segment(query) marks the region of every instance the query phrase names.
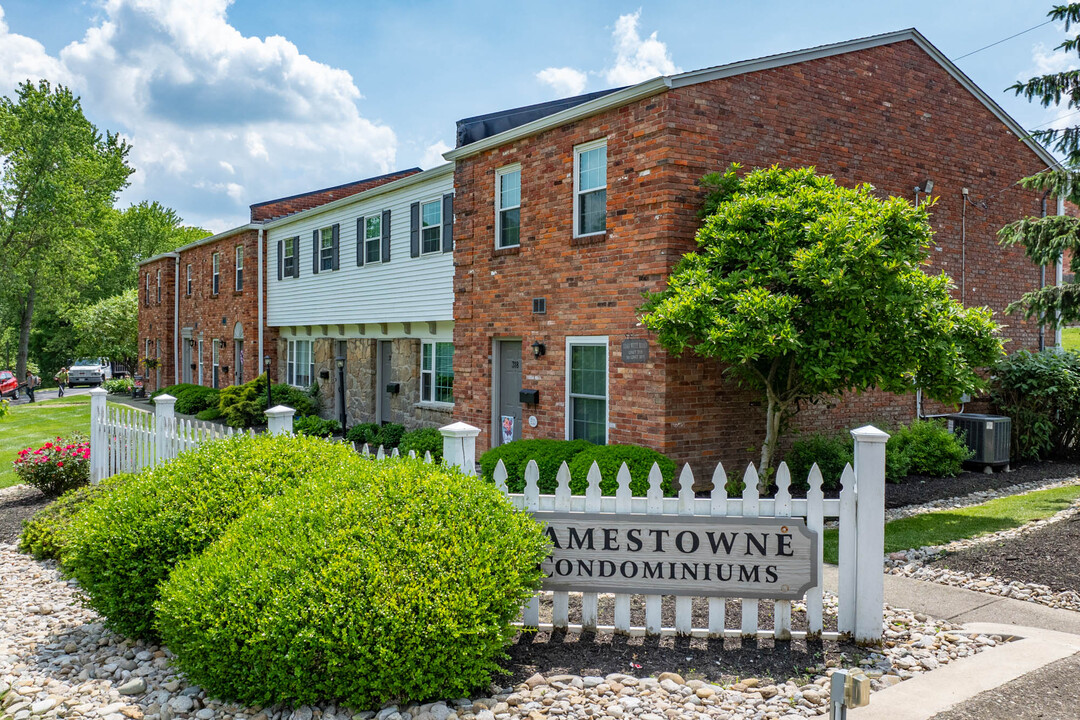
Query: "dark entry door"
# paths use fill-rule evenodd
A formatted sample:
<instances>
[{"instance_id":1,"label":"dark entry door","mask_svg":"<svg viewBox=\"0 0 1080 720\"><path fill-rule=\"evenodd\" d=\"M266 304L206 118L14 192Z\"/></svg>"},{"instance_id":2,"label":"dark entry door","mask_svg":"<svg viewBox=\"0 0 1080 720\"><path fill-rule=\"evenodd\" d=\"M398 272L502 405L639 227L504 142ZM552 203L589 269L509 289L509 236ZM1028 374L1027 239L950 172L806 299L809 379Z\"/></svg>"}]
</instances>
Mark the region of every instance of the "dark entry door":
<instances>
[{"instance_id":1,"label":"dark entry door","mask_svg":"<svg viewBox=\"0 0 1080 720\"><path fill-rule=\"evenodd\" d=\"M387 423L391 421L391 403L393 395L386 389L392 378L392 341L379 341L378 348L378 391L380 400L379 405L379 423Z\"/></svg>"},{"instance_id":2,"label":"dark entry door","mask_svg":"<svg viewBox=\"0 0 1080 720\"><path fill-rule=\"evenodd\" d=\"M521 359L522 345L521 341L499 341L499 398L497 419L499 444L514 440L520 439L522 418L520 396L522 384Z\"/></svg>"}]
</instances>

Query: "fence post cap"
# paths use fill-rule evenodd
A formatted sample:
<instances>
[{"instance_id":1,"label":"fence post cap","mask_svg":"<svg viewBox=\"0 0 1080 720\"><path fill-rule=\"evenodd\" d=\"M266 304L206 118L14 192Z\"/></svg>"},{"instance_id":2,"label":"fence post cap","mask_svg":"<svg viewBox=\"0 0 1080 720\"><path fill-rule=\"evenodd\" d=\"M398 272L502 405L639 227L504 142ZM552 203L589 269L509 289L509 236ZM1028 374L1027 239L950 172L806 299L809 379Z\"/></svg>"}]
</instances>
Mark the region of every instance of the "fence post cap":
<instances>
[{"instance_id":1,"label":"fence post cap","mask_svg":"<svg viewBox=\"0 0 1080 720\"><path fill-rule=\"evenodd\" d=\"M477 437L481 431L480 429L460 421L439 428L440 433L445 437Z\"/></svg>"},{"instance_id":2,"label":"fence post cap","mask_svg":"<svg viewBox=\"0 0 1080 720\"><path fill-rule=\"evenodd\" d=\"M886 443L890 436L889 434L872 425L867 425L862 427L851 430L850 433L856 442L879 443Z\"/></svg>"},{"instance_id":3,"label":"fence post cap","mask_svg":"<svg viewBox=\"0 0 1080 720\"><path fill-rule=\"evenodd\" d=\"M99 386L90 390L89 393L92 396L107 396L108 392Z\"/></svg>"},{"instance_id":4,"label":"fence post cap","mask_svg":"<svg viewBox=\"0 0 1080 720\"><path fill-rule=\"evenodd\" d=\"M265 411L265 415L269 417L282 417L294 415L295 409L283 405L279 405Z\"/></svg>"},{"instance_id":5,"label":"fence post cap","mask_svg":"<svg viewBox=\"0 0 1080 720\"><path fill-rule=\"evenodd\" d=\"M177 398L166 393L158 396L154 399L155 404L162 404L164 405L173 404L176 402ZM91 391L92 394L95 391Z\"/></svg>"}]
</instances>

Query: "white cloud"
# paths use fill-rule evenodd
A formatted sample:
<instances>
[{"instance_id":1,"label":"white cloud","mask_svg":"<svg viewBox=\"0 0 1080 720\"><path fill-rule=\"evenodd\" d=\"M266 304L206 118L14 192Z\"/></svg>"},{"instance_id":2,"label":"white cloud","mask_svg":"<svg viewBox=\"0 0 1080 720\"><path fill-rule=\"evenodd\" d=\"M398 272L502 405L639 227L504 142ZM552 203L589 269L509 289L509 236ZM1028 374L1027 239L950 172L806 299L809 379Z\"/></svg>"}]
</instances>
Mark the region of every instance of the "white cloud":
<instances>
[{"instance_id":1,"label":"white cloud","mask_svg":"<svg viewBox=\"0 0 1080 720\"><path fill-rule=\"evenodd\" d=\"M659 40L655 31L645 39L641 38L638 32L638 24L641 13L640 8L637 12L620 16L616 22L613 34L616 56L615 63L604 72L604 77L609 84L615 86L635 84L657 76L674 74L682 71L673 61L665 43Z\"/></svg>"},{"instance_id":2,"label":"white cloud","mask_svg":"<svg viewBox=\"0 0 1080 720\"><path fill-rule=\"evenodd\" d=\"M579 95L584 92L587 82L587 73L570 67L549 67L535 74L537 79L554 89L559 97Z\"/></svg>"},{"instance_id":3,"label":"white cloud","mask_svg":"<svg viewBox=\"0 0 1080 720\"><path fill-rule=\"evenodd\" d=\"M50 57L37 41L8 33L0 15L0 91L18 73L64 79L82 96L84 107L101 129L119 130L133 146L130 163L137 169L126 195L158 199L179 209L188 222L221 231L221 218L228 218L226 226L247 221L247 204L393 171L398 141L391 127L365 119L359 112L360 91L349 72L314 61L284 37L248 38L228 23L227 10L233 0L104 0L101 17L80 40L65 47L57 58Z\"/></svg>"},{"instance_id":4,"label":"white cloud","mask_svg":"<svg viewBox=\"0 0 1080 720\"><path fill-rule=\"evenodd\" d=\"M1075 55L1055 50L1041 43L1036 43L1032 49L1032 69L1020 78L1022 82L1034 76L1059 73L1080 68ZM1064 103L1044 109L1044 122L1040 123L1039 127L1048 128L1062 128L1077 124L1076 109L1069 107Z\"/></svg>"},{"instance_id":5,"label":"white cloud","mask_svg":"<svg viewBox=\"0 0 1080 720\"><path fill-rule=\"evenodd\" d=\"M420 167L426 170L446 163L446 160L442 157L444 153L448 152L453 147L440 140L426 147L423 156L420 162Z\"/></svg>"},{"instance_id":6,"label":"white cloud","mask_svg":"<svg viewBox=\"0 0 1080 720\"><path fill-rule=\"evenodd\" d=\"M32 38L12 33L4 19L4 11L0 6L0 95L11 96L19 84L28 80L35 82L41 79L48 79L55 84L70 84L70 77L57 59L49 56L42 45Z\"/></svg>"}]
</instances>

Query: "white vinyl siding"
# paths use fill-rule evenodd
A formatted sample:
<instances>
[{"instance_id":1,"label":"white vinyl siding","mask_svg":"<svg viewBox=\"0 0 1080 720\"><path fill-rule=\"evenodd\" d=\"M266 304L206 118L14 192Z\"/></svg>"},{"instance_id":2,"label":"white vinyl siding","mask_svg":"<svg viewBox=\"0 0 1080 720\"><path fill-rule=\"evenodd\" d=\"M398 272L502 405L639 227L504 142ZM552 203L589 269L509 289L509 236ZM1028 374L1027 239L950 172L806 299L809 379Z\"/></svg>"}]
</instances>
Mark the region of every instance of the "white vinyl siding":
<instances>
[{"instance_id":1,"label":"white vinyl siding","mask_svg":"<svg viewBox=\"0 0 1080 720\"><path fill-rule=\"evenodd\" d=\"M450 404L454 403L453 394L454 371L453 366L454 347L452 342L432 341L423 341L422 346L421 369L421 402Z\"/></svg>"},{"instance_id":2,"label":"white vinyl siding","mask_svg":"<svg viewBox=\"0 0 1080 720\"><path fill-rule=\"evenodd\" d=\"M519 164L496 171L496 248L516 247L520 245L521 170Z\"/></svg>"},{"instance_id":3,"label":"white vinyl siding","mask_svg":"<svg viewBox=\"0 0 1080 720\"><path fill-rule=\"evenodd\" d=\"M435 252L410 258L410 205L453 192L453 173L448 171L411 185L338 205L323 212L312 212L268 228L268 267L277 268L279 240L284 251L283 279L279 281L275 271L267 285L267 322L272 327L335 324L453 321L453 253ZM310 257L300 265L299 278L291 278L290 241L293 237L308 238L308 252L313 231L339 223L339 249L346 259L336 272L312 274ZM351 260L355 256L357 219L363 215L366 229L368 218L379 217L379 232L384 231L382 214L389 210L390 260L383 256L381 243L374 243L380 250L378 262L367 263L369 244L365 249L365 264L359 267Z\"/></svg>"},{"instance_id":4,"label":"white vinyl siding","mask_svg":"<svg viewBox=\"0 0 1080 720\"><path fill-rule=\"evenodd\" d=\"M607 154L606 139L576 147L574 151L574 236L582 236L600 234L606 232L606 214Z\"/></svg>"},{"instance_id":5,"label":"white vinyl siding","mask_svg":"<svg viewBox=\"0 0 1080 720\"><path fill-rule=\"evenodd\" d=\"M243 246L237 246L235 249L235 291L239 292L243 290L244 251Z\"/></svg>"},{"instance_id":6,"label":"white vinyl siding","mask_svg":"<svg viewBox=\"0 0 1080 720\"><path fill-rule=\"evenodd\" d=\"M567 409L566 420L566 439L584 439L596 444L606 444L608 425L608 341L606 337L571 337L567 339L566 376Z\"/></svg>"},{"instance_id":7,"label":"white vinyl siding","mask_svg":"<svg viewBox=\"0 0 1080 720\"><path fill-rule=\"evenodd\" d=\"M314 374L314 366L311 341L303 340L289 340L288 345L287 372L287 383L299 388L306 388L311 385Z\"/></svg>"}]
</instances>

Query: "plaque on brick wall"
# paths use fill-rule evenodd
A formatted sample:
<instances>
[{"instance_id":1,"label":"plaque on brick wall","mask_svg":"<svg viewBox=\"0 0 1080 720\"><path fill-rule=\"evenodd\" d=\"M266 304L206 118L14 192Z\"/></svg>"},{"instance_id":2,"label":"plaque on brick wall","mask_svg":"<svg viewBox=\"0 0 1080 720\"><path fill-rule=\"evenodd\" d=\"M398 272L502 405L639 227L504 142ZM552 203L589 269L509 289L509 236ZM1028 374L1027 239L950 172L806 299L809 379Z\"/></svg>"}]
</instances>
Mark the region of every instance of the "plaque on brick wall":
<instances>
[{"instance_id":1,"label":"plaque on brick wall","mask_svg":"<svg viewBox=\"0 0 1080 720\"><path fill-rule=\"evenodd\" d=\"M647 363L649 360L649 342L645 339L625 339L621 345L621 354L623 363L634 364Z\"/></svg>"}]
</instances>

